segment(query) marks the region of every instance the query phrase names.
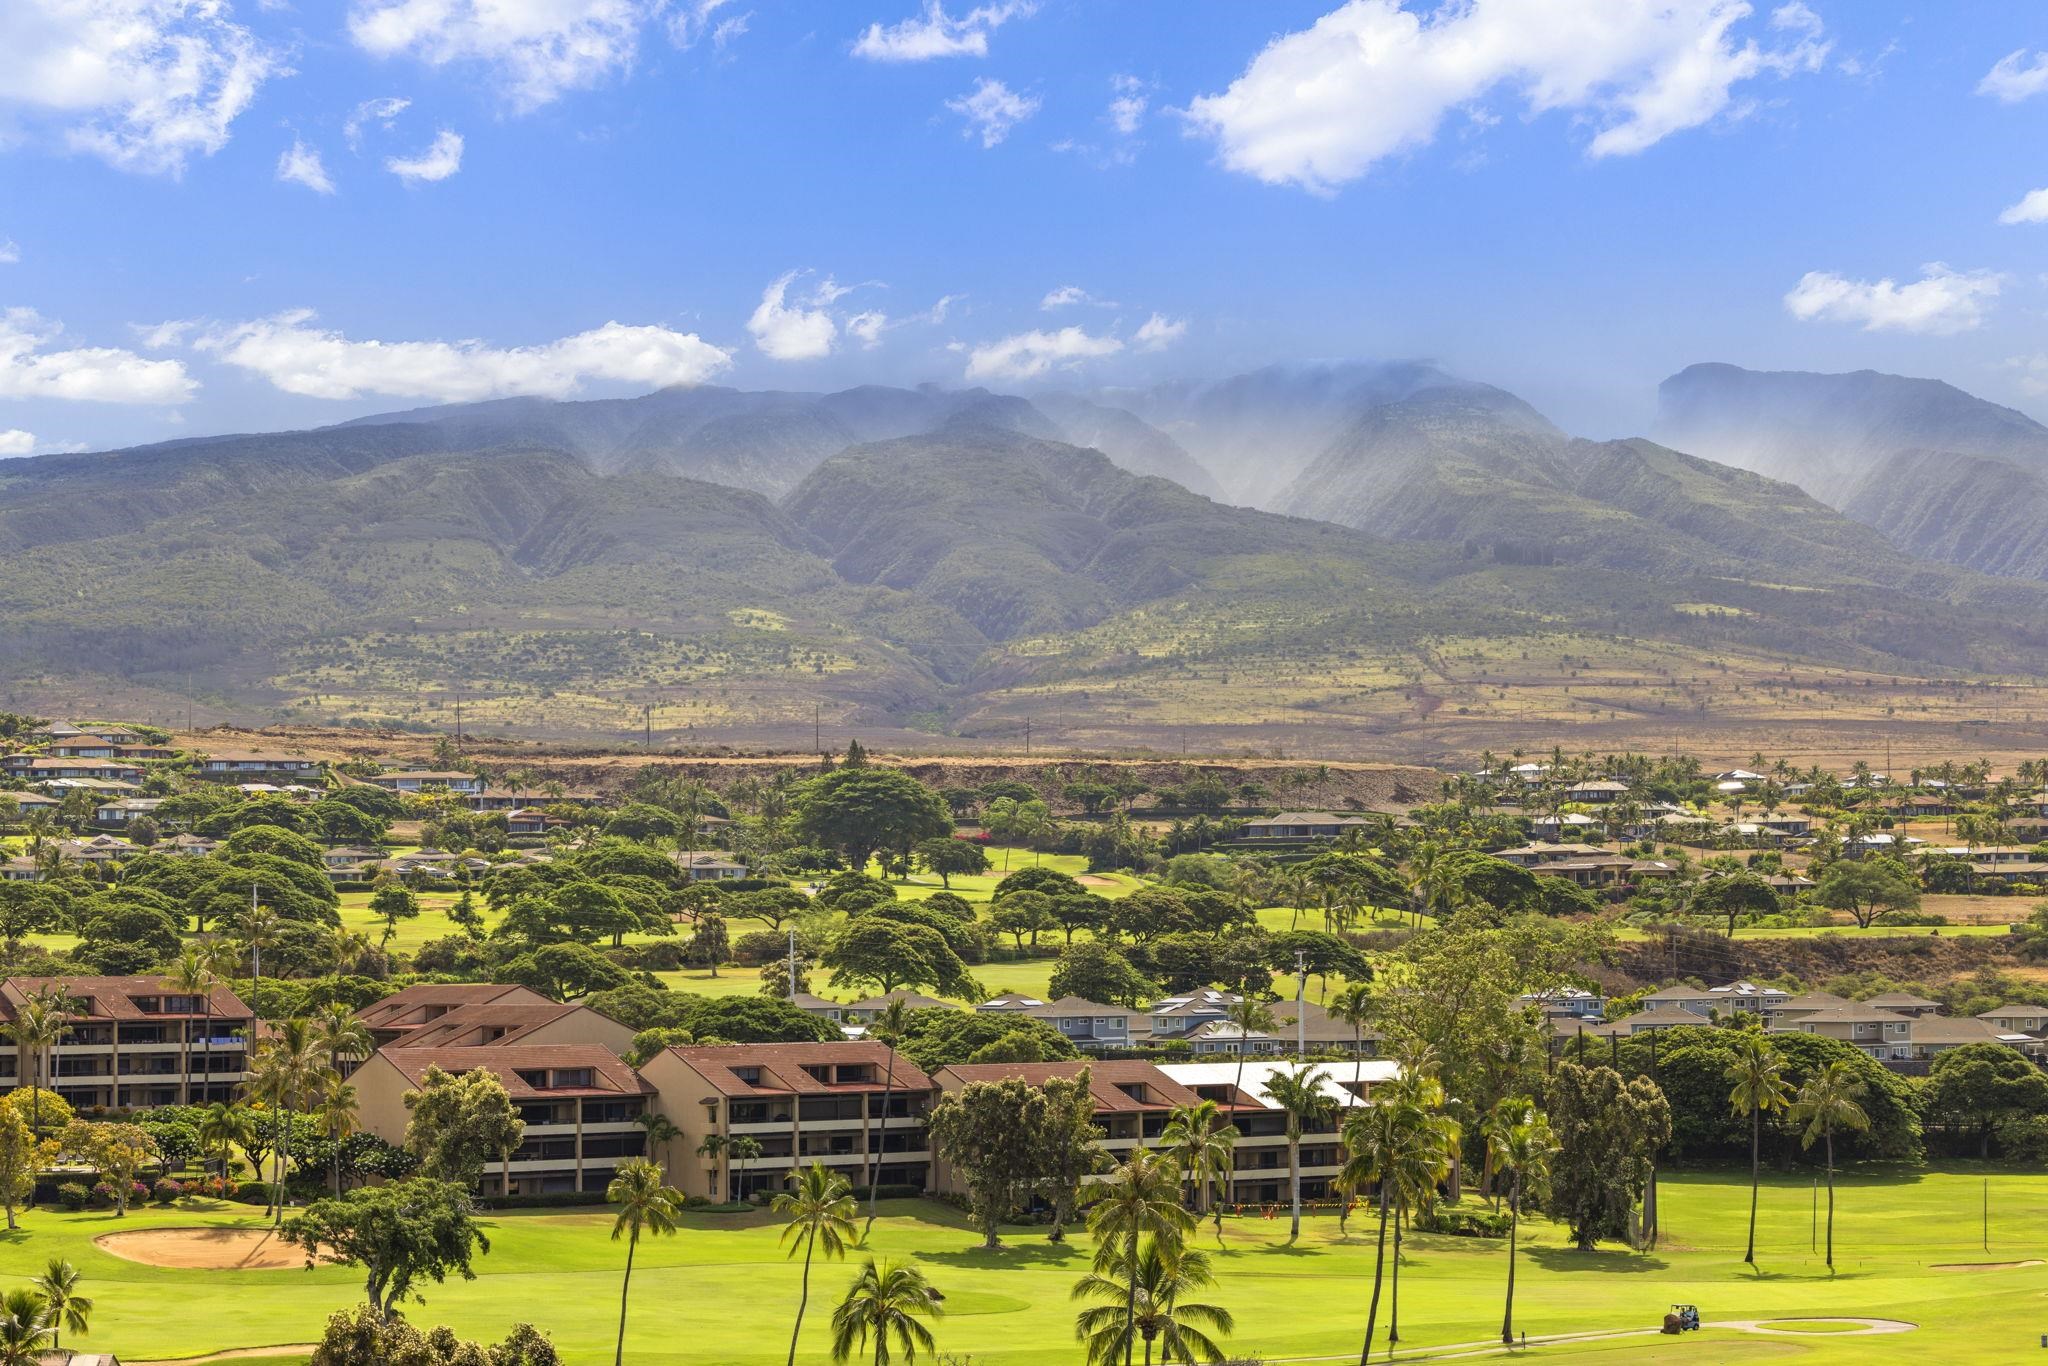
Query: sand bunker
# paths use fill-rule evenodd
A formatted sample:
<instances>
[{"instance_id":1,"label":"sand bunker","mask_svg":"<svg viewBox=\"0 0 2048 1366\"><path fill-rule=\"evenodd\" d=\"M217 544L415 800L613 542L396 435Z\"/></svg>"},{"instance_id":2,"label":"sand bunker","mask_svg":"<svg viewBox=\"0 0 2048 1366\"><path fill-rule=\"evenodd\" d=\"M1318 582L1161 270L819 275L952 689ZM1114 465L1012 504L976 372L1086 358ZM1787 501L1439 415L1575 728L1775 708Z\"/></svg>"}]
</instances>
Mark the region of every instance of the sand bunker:
<instances>
[{"instance_id":1,"label":"sand bunker","mask_svg":"<svg viewBox=\"0 0 2048 1366\"><path fill-rule=\"evenodd\" d=\"M1115 886L1119 885L1118 879L1088 874L1082 874L1077 877L1076 881L1085 886Z\"/></svg>"},{"instance_id":2,"label":"sand bunker","mask_svg":"<svg viewBox=\"0 0 2048 1366\"><path fill-rule=\"evenodd\" d=\"M1986 1271L2032 1267L2043 1265L2042 1259L2026 1259L2011 1261L1966 1263L1931 1264L1931 1269L1947 1271Z\"/></svg>"},{"instance_id":3,"label":"sand bunker","mask_svg":"<svg viewBox=\"0 0 2048 1366\"><path fill-rule=\"evenodd\" d=\"M305 1264L305 1251L281 1241L274 1230L247 1228L164 1228L110 1233L94 1239L97 1246L107 1253L131 1261L166 1268L220 1270L265 1270L303 1268Z\"/></svg>"}]
</instances>

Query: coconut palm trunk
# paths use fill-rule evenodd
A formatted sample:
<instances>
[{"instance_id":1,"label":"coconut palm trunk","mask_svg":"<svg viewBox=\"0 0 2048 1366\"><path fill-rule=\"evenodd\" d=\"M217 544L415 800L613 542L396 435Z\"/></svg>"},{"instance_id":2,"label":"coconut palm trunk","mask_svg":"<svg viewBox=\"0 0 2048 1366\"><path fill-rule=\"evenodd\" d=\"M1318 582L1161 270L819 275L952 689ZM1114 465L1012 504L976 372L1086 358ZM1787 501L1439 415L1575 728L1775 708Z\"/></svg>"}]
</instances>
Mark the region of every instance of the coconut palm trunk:
<instances>
[{"instance_id":1,"label":"coconut palm trunk","mask_svg":"<svg viewBox=\"0 0 2048 1366\"><path fill-rule=\"evenodd\" d=\"M1502 1343L1511 1347L1514 1342L1512 1321L1515 1286L1516 1259L1521 1193L1521 1176L1518 1170L1515 1177L1510 1198L1510 1244L1505 1307L1502 1328Z\"/></svg>"},{"instance_id":2,"label":"coconut palm trunk","mask_svg":"<svg viewBox=\"0 0 2048 1366\"><path fill-rule=\"evenodd\" d=\"M797 1348L808 1299L808 1280L815 1248L816 1231L813 1227L806 1236L805 1255L800 1286L800 1298L789 1349L788 1366L795 1366Z\"/></svg>"},{"instance_id":3,"label":"coconut palm trunk","mask_svg":"<svg viewBox=\"0 0 2048 1366\"><path fill-rule=\"evenodd\" d=\"M1369 1309L1367 1330L1360 1358L1360 1366L1367 1366L1376 1330L1377 1314L1380 1302L1384 1267L1389 1208L1384 1178L1378 1193L1380 1207L1373 1288Z\"/></svg>"},{"instance_id":4,"label":"coconut palm trunk","mask_svg":"<svg viewBox=\"0 0 2048 1366\"><path fill-rule=\"evenodd\" d=\"M1397 1192L1393 1225L1393 1262L1389 1301L1390 1305L1389 1328L1389 1354L1390 1360L1399 1341L1398 1326L1399 1284L1403 1233L1402 1227L1405 1216L1405 1202Z\"/></svg>"},{"instance_id":5,"label":"coconut palm trunk","mask_svg":"<svg viewBox=\"0 0 2048 1366\"><path fill-rule=\"evenodd\" d=\"M1761 1107L1752 1107L1752 1200L1749 1215L1747 1245L1744 1261L1755 1266L1755 1236L1760 1180L1760 1127Z\"/></svg>"},{"instance_id":6,"label":"coconut palm trunk","mask_svg":"<svg viewBox=\"0 0 2048 1366\"><path fill-rule=\"evenodd\" d=\"M638 1226L634 1226L629 1233L628 1252L622 1284L618 1333L615 1351L615 1366L622 1366L623 1356L623 1341L626 1327L630 1281L639 1234Z\"/></svg>"},{"instance_id":7,"label":"coconut palm trunk","mask_svg":"<svg viewBox=\"0 0 2048 1366\"><path fill-rule=\"evenodd\" d=\"M1833 1257L1833 1223L1835 1214L1834 1177L1834 1168L1832 1152L1832 1129L1825 1132L1827 1179L1827 1217L1826 1240L1826 1264L1832 1274L1834 1270Z\"/></svg>"},{"instance_id":8,"label":"coconut palm trunk","mask_svg":"<svg viewBox=\"0 0 2048 1366\"><path fill-rule=\"evenodd\" d=\"M893 1094L893 1065L895 1053L893 1035L888 1046L885 1086L879 1124L876 1131L876 1145L868 1176L868 1207L861 1241L865 1243L876 1217L877 1192L884 1154L890 1107Z\"/></svg>"},{"instance_id":9,"label":"coconut palm trunk","mask_svg":"<svg viewBox=\"0 0 2048 1366\"><path fill-rule=\"evenodd\" d=\"M1299 1138L1290 1135L1288 1147L1290 1171L1290 1187L1291 1211L1290 1244L1298 1242L1301 1223L1301 1184L1299 1154Z\"/></svg>"}]
</instances>

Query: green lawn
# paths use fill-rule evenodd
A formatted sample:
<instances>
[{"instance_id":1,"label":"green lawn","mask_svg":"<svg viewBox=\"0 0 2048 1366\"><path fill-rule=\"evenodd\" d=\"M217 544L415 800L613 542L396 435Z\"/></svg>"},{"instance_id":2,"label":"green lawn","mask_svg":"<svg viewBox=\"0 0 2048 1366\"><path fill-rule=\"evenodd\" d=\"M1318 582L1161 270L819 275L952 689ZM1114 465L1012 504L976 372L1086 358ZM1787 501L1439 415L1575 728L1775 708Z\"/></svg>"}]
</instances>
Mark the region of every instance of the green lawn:
<instances>
[{"instance_id":1,"label":"green lawn","mask_svg":"<svg viewBox=\"0 0 2048 1366\"><path fill-rule=\"evenodd\" d=\"M2039 1254L2048 1205L2048 1175L1991 1173L1990 1252L1979 1243L1983 1172L1962 1168L1845 1178L1839 1194L1838 1275L1807 1249L1813 1196L1810 1178L1767 1181L1759 1221L1760 1271L1740 1262L1748 1189L1738 1174L1667 1175L1662 1187L1666 1246L1653 1254L1571 1252L1552 1225L1528 1226L1519 1267L1518 1324L1532 1335L1651 1326L1671 1302L1697 1303L1706 1321L1874 1316L1912 1321L1920 1330L1886 1338L1825 1333L1767 1338L1714 1328L1680 1342L1643 1337L1548 1348L1550 1359L1627 1361L2006 1362L2037 1349L2048 1267L1937 1271L1936 1264L2022 1261ZM130 1215L30 1213L21 1232L0 1236L0 1286L33 1273L55 1254L82 1268L99 1307L87 1346L142 1360L309 1341L330 1311L355 1299L361 1282L350 1269L220 1272L157 1270L102 1254L90 1240L118 1228L260 1221L255 1211L224 1207ZM642 1366L780 1363L797 1294L797 1268L782 1257L769 1216L690 1216L680 1236L641 1244L626 1357ZM933 1202L890 1202L873 1235L878 1254L920 1260L950 1309L936 1327L941 1348L984 1366L1070 1366L1076 1359L1067 1291L1092 1252L1085 1238L1058 1248L1037 1229L1014 1230L1005 1251L984 1253L958 1213ZM476 1282L427 1287L428 1304L408 1311L416 1323L446 1322L466 1336L496 1336L522 1318L546 1328L572 1363L609 1359L622 1247L609 1239L609 1215L596 1211L496 1215ZM1357 1219L1347 1239L1328 1215L1308 1220L1301 1247L1287 1248L1285 1217L1229 1220L1213 1298L1239 1316L1234 1349L1276 1358L1356 1353L1371 1275L1370 1226ZM1498 1332L1506 1250L1496 1243L1418 1235L1407 1242L1400 1309L1404 1344L1417 1347L1483 1340ZM801 1361L825 1360L826 1321L851 1269L827 1264L817 1270Z\"/></svg>"}]
</instances>

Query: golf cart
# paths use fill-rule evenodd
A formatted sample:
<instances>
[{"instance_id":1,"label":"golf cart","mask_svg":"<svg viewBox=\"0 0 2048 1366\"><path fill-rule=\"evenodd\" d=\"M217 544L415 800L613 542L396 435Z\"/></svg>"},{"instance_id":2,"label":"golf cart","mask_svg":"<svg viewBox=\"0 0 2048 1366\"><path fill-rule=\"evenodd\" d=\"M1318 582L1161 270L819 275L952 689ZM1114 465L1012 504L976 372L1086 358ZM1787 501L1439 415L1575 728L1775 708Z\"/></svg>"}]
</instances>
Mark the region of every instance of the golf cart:
<instances>
[{"instance_id":1,"label":"golf cart","mask_svg":"<svg viewBox=\"0 0 2048 1366\"><path fill-rule=\"evenodd\" d=\"M1677 1335L1687 1331L1700 1331L1701 1323L1697 1307L1689 1304L1674 1304L1664 1318L1661 1333L1669 1335Z\"/></svg>"}]
</instances>

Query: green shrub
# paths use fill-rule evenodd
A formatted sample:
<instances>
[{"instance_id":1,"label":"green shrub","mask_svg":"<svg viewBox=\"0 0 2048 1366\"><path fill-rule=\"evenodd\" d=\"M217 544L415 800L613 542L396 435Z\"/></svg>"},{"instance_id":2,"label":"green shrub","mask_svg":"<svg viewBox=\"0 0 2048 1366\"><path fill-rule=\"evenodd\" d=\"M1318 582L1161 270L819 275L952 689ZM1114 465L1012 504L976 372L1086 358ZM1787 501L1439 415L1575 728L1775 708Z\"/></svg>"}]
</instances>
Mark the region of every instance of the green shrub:
<instances>
[{"instance_id":1,"label":"green shrub","mask_svg":"<svg viewBox=\"0 0 2048 1366\"><path fill-rule=\"evenodd\" d=\"M67 1182L57 1188L58 1201L69 1211L83 1211L92 1200L92 1190L81 1182Z\"/></svg>"}]
</instances>

